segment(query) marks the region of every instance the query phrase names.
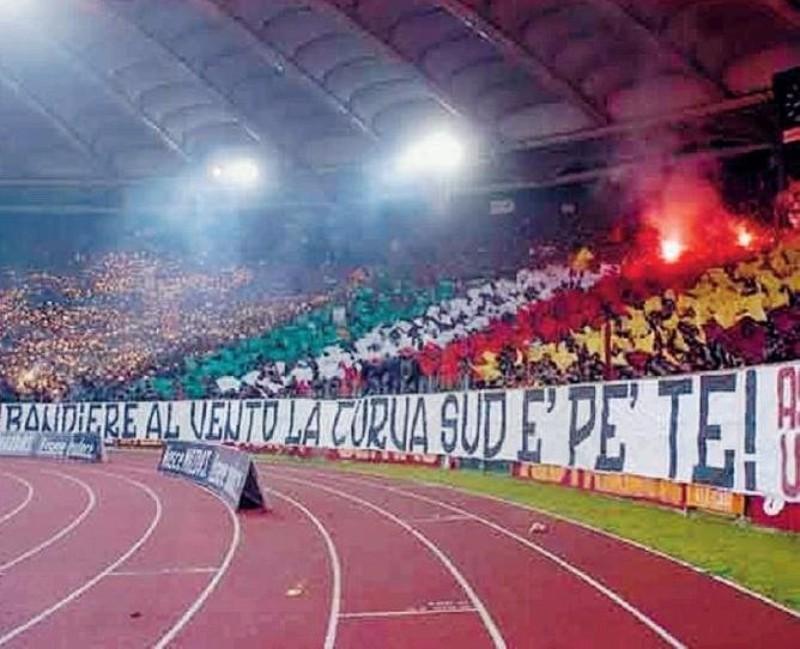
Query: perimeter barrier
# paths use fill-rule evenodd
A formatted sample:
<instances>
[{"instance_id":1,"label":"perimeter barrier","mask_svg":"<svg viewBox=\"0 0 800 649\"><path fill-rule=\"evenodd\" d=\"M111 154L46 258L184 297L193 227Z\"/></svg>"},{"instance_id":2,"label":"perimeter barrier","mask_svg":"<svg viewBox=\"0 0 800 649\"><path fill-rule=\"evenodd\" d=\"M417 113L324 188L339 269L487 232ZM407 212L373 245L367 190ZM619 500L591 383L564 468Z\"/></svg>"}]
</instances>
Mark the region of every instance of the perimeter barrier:
<instances>
[{"instance_id":1,"label":"perimeter barrier","mask_svg":"<svg viewBox=\"0 0 800 649\"><path fill-rule=\"evenodd\" d=\"M268 504L261 490L258 480L258 474L248 453L227 446L175 441L165 444L158 467L161 472L190 479L194 482L213 491L226 501L234 510L247 509L268 509Z\"/></svg>"},{"instance_id":2,"label":"perimeter barrier","mask_svg":"<svg viewBox=\"0 0 800 649\"><path fill-rule=\"evenodd\" d=\"M78 460L88 462L100 462L105 460L104 442L99 434L83 433L74 433L60 434L33 432L0 433L0 456L13 457L44 458L70 460Z\"/></svg>"}]
</instances>

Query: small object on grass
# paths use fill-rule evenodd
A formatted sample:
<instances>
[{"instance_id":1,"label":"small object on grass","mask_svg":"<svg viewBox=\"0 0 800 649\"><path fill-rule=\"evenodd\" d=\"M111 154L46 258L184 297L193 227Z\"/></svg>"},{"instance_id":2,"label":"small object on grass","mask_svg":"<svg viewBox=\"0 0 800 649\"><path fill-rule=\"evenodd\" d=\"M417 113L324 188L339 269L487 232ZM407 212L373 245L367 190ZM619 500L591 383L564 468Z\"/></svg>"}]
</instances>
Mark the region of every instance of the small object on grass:
<instances>
[{"instance_id":1,"label":"small object on grass","mask_svg":"<svg viewBox=\"0 0 800 649\"><path fill-rule=\"evenodd\" d=\"M538 533L542 533L547 532L548 528L546 524L534 520L529 528L528 533L530 535Z\"/></svg>"},{"instance_id":2,"label":"small object on grass","mask_svg":"<svg viewBox=\"0 0 800 649\"><path fill-rule=\"evenodd\" d=\"M141 612L137 611L136 611L129 613L129 617L135 619L139 618L142 616Z\"/></svg>"}]
</instances>

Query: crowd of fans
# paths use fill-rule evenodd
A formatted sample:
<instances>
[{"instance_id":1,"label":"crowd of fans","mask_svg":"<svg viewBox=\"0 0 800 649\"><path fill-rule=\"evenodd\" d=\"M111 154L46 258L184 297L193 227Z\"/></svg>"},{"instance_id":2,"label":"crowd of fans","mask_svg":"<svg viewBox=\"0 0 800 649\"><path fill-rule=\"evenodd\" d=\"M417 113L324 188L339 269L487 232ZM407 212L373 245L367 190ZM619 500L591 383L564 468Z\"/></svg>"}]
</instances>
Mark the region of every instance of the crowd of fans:
<instances>
[{"instance_id":1,"label":"crowd of fans","mask_svg":"<svg viewBox=\"0 0 800 649\"><path fill-rule=\"evenodd\" d=\"M0 281L0 398L75 400L127 398L136 392L130 385L140 377L156 373L192 355L211 351L232 341L247 338L303 314L327 299L326 293L286 296L271 280L270 268L245 268L215 269L189 268L153 255L130 253L110 253L82 268L81 272L70 274L4 272Z\"/></svg>"},{"instance_id":2,"label":"crowd of fans","mask_svg":"<svg viewBox=\"0 0 800 649\"><path fill-rule=\"evenodd\" d=\"M535 386L621 378L640 378L796 359L800 354L800 240L790 239L761 252L743 253L741 261L679 276L629 278L618 265L587 264L580 260L536 270L522 269L514 280L502 278L466 288L457 297L429 306L424 314L412 319L393 318L360 337L328 346L314 357L302 357L293 364L269 362L241 376L218 377L211 391L217 396L315 396L326 397L471 388Z\"/></svg>"},{"instance_id":3,"label":"crowd of fans","mask_svg":"<svg viewBox=\"0 0 800 649\"><path fill-rule=\"evenodd\" d=\"M484 282L474 282L456 289L438 291L453 294L449 299L428 303L414 318L404 318L402 311L380 304L381 296L377 298L375 326L368 330L363 327L349 328L339 341L322 349L316 356L301 358L287 373L285 364L279 367L271 363L240 378L226 376L217 380L216 386L220 393L259 392L273 396L289 394L312 394L336 395L444 388L468 386L471 374L467 356L441 353L445 349L461 349L461 343L508 318L512 318L527 305L552 298L564 290L585 291L604 275L614 272L612 267L602 267L597 271L577 271L564 265L549 265L541 269L521 269L513 279L499 278ZM356 323L363 323L363 316L355 309Z\"/></svg>"},{"instance_id":4,"label":"crowd of fans","mask_svg":"<svg viewBox=\"0 0 800 649\"><path fill-rule=\"evenodd\" d=\"M533 386L691 372L794 359L800 355L800 238L788 229L778 239L767 238L742 247L732 258L709 257L693 264L660 265L618 232L602 238L583 237L582 243L551 236L503 254L504 246L488 245L478 273L468 245L430 252L420 264L391 241L387 255L397 254L400 265L363 264L357 267L323 263L320 268L286 270L286 260L229 265L150 252L112 252L84 260L70 272L0 270L0 400L127 400L288 397L333 397L455 389ZM290 274L303 275L303 283L285 281Z\"/></svg>"}]
</instances>

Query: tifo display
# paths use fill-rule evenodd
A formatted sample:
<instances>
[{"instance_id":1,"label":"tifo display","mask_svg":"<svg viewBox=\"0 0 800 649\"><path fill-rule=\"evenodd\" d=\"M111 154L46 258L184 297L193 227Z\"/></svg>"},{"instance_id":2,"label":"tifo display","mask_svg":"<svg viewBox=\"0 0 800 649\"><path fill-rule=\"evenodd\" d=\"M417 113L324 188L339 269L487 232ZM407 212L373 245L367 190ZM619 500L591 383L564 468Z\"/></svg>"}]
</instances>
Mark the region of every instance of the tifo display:
<instances>
[{"instance_id":1,"label":"tifo display","mask_svg":"<svg viewBox=\"0 0 800 649\"><path fill-rule=\"evenodd\" d=\"M506 649L550 647L800 649L800 0L395 0L0 0L0 647L234 647L238 649Z\"/></svg>"}]
</instances>

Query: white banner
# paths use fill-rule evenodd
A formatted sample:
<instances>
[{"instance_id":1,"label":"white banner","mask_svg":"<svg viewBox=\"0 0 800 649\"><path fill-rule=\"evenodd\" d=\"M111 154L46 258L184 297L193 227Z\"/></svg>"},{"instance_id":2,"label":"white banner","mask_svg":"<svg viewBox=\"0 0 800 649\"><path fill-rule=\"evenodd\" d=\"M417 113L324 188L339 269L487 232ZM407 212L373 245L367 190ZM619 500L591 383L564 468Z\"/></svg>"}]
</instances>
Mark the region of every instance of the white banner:
<instances>
[{"instance_id":1,"label":"white banner","mask_svg":"<svg viewBox=\"0 0 800 649\"><path fill-rule=\"evenodd\" d=\"M445 455L490 460L521 461L669 479L800 501L800 362L718 373L538 389L368 397L350 400L220 400L169 402L48 404L30 403L0 403L0 432L82 432L103 434L106 439L149 439L289 445L348 450L365 449Z\"/></svg>"}]
</instances>

